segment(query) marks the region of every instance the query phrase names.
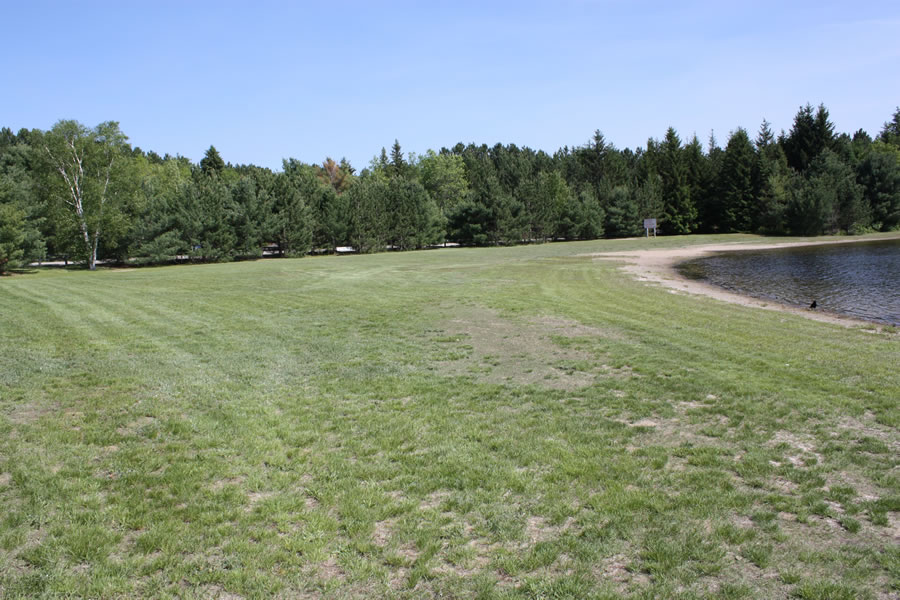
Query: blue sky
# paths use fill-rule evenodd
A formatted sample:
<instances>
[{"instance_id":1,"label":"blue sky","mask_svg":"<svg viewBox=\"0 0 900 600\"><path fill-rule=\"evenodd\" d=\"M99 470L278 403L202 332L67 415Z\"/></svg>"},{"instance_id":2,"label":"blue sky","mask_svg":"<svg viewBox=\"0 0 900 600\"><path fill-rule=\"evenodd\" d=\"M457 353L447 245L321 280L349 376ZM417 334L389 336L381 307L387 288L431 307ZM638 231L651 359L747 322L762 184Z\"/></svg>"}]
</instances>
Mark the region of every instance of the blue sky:
<instances>
[{"instance_id":1,"label":"blue sky","mask_svg":"<svg viewBox=\"0 0 900 600\"><path fill-rule=\"evenodd\" d=\"M800 105L825 103L838 131L851 133L860 128L876 135L900 102L900 2L716 1L567 0L539 2L247 2L55 2L0 0L4 23L0 61L4 83L0 96L0 126L48 129L59 119L76 119L89 126L116 119L134 146L199 160L211 143L231 163L252 163L279 169L284 157L310 162L346 156L358 170L397 137L405 151L420 153L457 143L513 143L547 151L584 144L597 128L618 148L645 146L649 137L661 138L671 124L685 140L696 133L705 143L712 129L723 146L731 130L742 126L754 135L764 117L778 130L788 130Z\"/></svg>"}]
</instances>

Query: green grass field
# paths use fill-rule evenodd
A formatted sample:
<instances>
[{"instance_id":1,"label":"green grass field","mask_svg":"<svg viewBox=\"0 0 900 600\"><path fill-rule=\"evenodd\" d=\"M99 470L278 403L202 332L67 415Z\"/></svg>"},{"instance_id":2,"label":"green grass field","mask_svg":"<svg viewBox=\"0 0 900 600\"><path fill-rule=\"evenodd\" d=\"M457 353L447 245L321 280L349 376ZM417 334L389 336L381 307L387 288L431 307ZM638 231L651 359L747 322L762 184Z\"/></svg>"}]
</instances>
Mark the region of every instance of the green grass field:
<instances>
[{"instance_id":1,"label":"green grass field","mask_svg":"<svg viewBox=\"0 0 900 600\"><path fill-rule=\"evenodd\" d=\"M528 246L99 271L48 270L0 279L0 597L363 598L898 598L900 588L900 333L817 322L794 315L737 306L634 281L612 264L579 254L761 238L746 236L693 237Z\"/></svg>"}]
</instances>

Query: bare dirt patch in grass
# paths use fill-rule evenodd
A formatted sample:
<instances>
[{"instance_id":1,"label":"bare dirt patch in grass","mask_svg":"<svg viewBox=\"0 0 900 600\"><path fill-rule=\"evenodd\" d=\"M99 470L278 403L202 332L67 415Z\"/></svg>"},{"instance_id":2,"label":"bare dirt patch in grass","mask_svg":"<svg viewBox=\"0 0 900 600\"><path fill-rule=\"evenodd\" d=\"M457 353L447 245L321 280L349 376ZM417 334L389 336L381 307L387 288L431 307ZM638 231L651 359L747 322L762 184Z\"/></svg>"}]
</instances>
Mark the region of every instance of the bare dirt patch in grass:
<instances>
[{"instance_id":1,"label":"bare dirt patch in grass","mask_svg":"<svg viewBox=\"0 0 900 600\"><path fill-rule=\"evenodd\" d=\"M475 528L468 522L463 523L464 536L468 539L461 547L454 558L447 557L443 551L439 555L443 560L432 570L436 573L445 574L451 574L458 577L470 577L482 572L490 565L493 556L504 546L500 543L492 542L485 538L478 536L475 532Z\"/></svg>"},{"instance_id":2,"label":"bare dirt patch in grass","mask_svg":"<svg viewBox=\"0 0 900 600\"><path fill-rule=\"evenodd\" d=\"M389 519L384 521L379 521L375 523L374 530L372 536L373 542L378 546L383 548L388 545L393 535L393 529L396 523L396 519Z\"/></svg>"},{"instance_id":3,"label":"bare dirt patch in grass","mask_svg":"<svg viewBox=\"0 0 900 600\"><path fill-rule=\"evenodd\" d=\"M794 451L788 456L788 460L795 466L805 466L805 458L814 457L818 463L823 459L822 455L815 451L815 441L812 436L804 435L782 430L775 433L770 443L771 446L776 446L782 444L788 445Z\"/></svg>"},{"instance_id":4,"label":"bare dirt patch in grass","mask_svg":"<svg viewBox=\"0 0 900 600\"><path fill-rule=\"evenodd\" d=\"M478 382L503 384L532 385L553 389L572 390L590 386L598 376L631 376L630 370L600 365L595 356L574 344L557 343L554 338L573 340L581 338L617 338L618 334L556 316L543 316L519 320L512 320L501 317L497 311L480 307L469 307L442 323L443 333L434 340L451 356L437 360L438 370L443 374L473 376Z\"/></svg>"},{"instance_id":5,"label":"bare dirt patch in grass","mask_svg":"<svg viewBox=\"0 0 900 600\"><path fill-rule=\"evenodd\" d=\"M557 316L540 316L527 320L530 324L544 328L550 335L558 335L566 337L582 337L586 336L610 338L615 339L621 339L621 336L599 328L582 324L575 320Z\"/></svg>"},{"instance_id":6,"label":"bare dirt patch in grass","mask_svg":"<svg viewBox=\"0 0 900 600\"><path fill-rule=\"evenodd\" d=\"M900 539L895 528L893 535L883 527L872 527L865 524L857 533L849 533L835 519L813 515L804 522L785 520L779 522L783 541L775 545L775 554L783 556L798 556L802 558L807 577L826 579L839 579L847 575L851 578L855 560L861 550L865 549L881 556L889 556L895 551ZM893 586L886 576L879 574L867 582L876 591L875 598L897 598L894 594L887 592ZM845 556L849 559L846 563L834 558Z\"/></svg>"},{"instance_id":7,"label":"bare dirt patch in grass","mask_svg":"<svg viewBox=\"0 0 900 600\"><path fill-rule=\"evenodd\" d=\"M119 446L114 444L112 445L105 446L100 449L99 454L95 458L95 460L99 460L101 458L114 454L119 451Z\"/></svg>"},{"instance_id":8,"label":"bare dirt patch in grass","mask_svg":"<svg viewBox=\"0 0 900 600\"><path fill-rule=\"evenodd\" d=\"M391 576L389 581L389 585L392 589L397 590L406 586L408 581L409 569L405 567L399 567L392 571Z\"/></svg>"},{"instance_id":9,"label":"bare dirt patch in grass","mask_svg":"<svg viewBox=\"0 0 900 600\"><path fill-rule=\"evenodd\" d=\"M45 416L55 412L55 406L48 404L39 404L35 402L33 403L27 403L17 404L13 406L11 411L6 415L11 424L16 425L28 425L36 422Z\"/></svg>"},{"instance_id":10,"label":"bare dirt patch in grass","mask_svg":"<svg viewBox=\"0 0 900 600\"><path fill-rule=\"evenodd\" d=\"M156 423L157 419L151 416L141 416L124 426L117 428L116 432L123 436L135 436L144 428L152 425Z\"/></svg>"},{"instance_id":11,"label":"bare dirt patch in grass","mask_svg":"<svg viewBox=\"0 0 900 600\"><path fill-rule=\"evenodd\" d=\"M891 492L883 490L869 479L856 472L851 471L845 469L835 471L825 474L826 484L829 489L835 486L848 486L852 487L856 494L856 500L867 502L868 501L875 501L880 499Z\"/></svg>"},{"instance_id":12,"label":"bare dirt patch in grass","mask_svg":"<svg viewBox=\"0 0 900 600\"><path fill-rule=\"evenodd\" d=\"M392 499L397 502L403 502L407 499L406 495L403 491L399 490L391 490L386 492L386 495Z\"/></svg>"},{"instance_id":13,"label":"bare dirt patch in grass","mask_svg":"<svg viewBox=\"0 0 900 600\"><path fill-rule=\"evenodd\" d=\"M782 477L776 476L771 479L770 488L783 494L792 494L797 493L798 485Z\"/></svg>"},{"instance_id":14,"label":"bare dirt patch in grass","mask_svg":"<svg viewBox=\"0 0 900 600\"><path fill-rule=\"evenodd\" d=\"M16 552L7 552L0 549L0 579L5 576L14 576L19 577L31 573L32 569L30 565L16 556Z\"/></svg>"},{"instance_id":15,"label":"bare dirt patch in grass","mask_svg":"<svg viewBox=\"0 0 900 600\"><path fill-rule=\"evenodd\" d=\"M228 478L220 479L215 481L210 485L210 489L215 492L221 491L223 489L227 486L237 485L241 485L245 481L245 477L230 477Z\"/></svg>"},{"instance_id":16,"label":"bare dirt patch in grass","mask_svg":"<svg viewBox=\"0 0 900 600\"><path fill-rule=\"evenodd\" d=\"M885 537L892 541L896 545L900 545L900 513L894 512L887 513L888 525L881 528Z\"/></svg>"},{"instance_id":17,"label":"bare dirt patch in grass","mask_svg":"<svg viewBox=\"0 0 900 600\"><path fill-rule=\"evenodd\" d=\"M255 506L259 503L265 500L274 496L275 494L274 492L266 491L259 491L255 492L248 493L248 504L245 508L246 511L252 511Z\"/></svg>"},{"instance_id":18,"label":"bare dirt patch in grass","mask_svg":"<svg viewBox=\"0 0 900 600\"><path fill-rule=\"evenodd\" d=\"M895 430L880 425L875 422L875 416L871 413L866 412L861 418L856 418L848 416L844 416L839 419L837 423L837 433L844 431L849 432L858 438L872 438L885 444L891 453L895 456L900 455L900 438Z\"/></svg>"},{"instance_id":19,"label":"bare dirt patch in grass","mask_svg":"<svg viewBox=\"0 0 900 600\"><path fill-rule=\"evenodd\" d=\"M244 596L235 593L229 592L223 587L217 584L208 584L198 588L196 591L197 597L206 600L242 600Z\"/></svg>"},{"instance_id":20,"label":"bare dirt patch in grass","mask_svg":"<svg viewBox=\"0 0 900 600\"><path fill-rule=\"evenodd\" d=\"M118 543L110 554L110 559L114 562L122 562L131 554L135 551L136 545L136 541L143 532L143 530L127 530L122 535Z\"/></svg>"},{"instance_id":21,"label":"bare dirt patch in grass","mask_svg":"<svg viewBox=\"0 0 900 600\"><path fill-rule=\"evenodd\" d=\"M700 433L704 424L694 424L682 417L677 417L665 419L644 417L635 420L626 416L625 418L615 417L611 419L640 431L640 437L636 437L634 442L628 445L627 449L633 451L652 446L671 448L682 446L700 447L709 446L721 447L722 441ZM670 454L669 459L677 458Z\"/></svg>"},{"instance_id":22,"label":"bare dirt patch in grass","mask_svg":"<svg viewBox=\"0 0 900 600\"><path fill-rule=\"evenodd\" d=\"M326 560L317 564L316 569L319 577L327 581L341 581L345 579L346 575L334 556L329 556Z\"/></svg>"},{"instance_id":23,"label":"bare dirt patch in grass","mask_svg":"<svg viewBox=\"0 0 900 600\"><path fill-rule=\"evenodd\" d=\"M889 513L888 524L884 526L873 525L859 515L861 527L858 531L851 532L842 526L840 520L831 516L810 515L804 522L789 519L779 520L779 525L784 534L783 538L782 549L790 553L809 552L838 551L843 549L870 548L883 553L888 553L900 543L900 520L896 513ZM843 510L829 502L830 507L839 518Z\"/></svg>"},{"instance_id":24,"label":"bare dirt patch in grass","mask_svg":"<svg viewBox=\"0 0 900 600\"><path fill-rule=\"evenodd\" d=\"M445 490L439 490L429 494L426 498L421 501L419 505L419 510L436 510L443 502L443 501L450 497L450 492Z\"/></svg>"},{"instance_id":25,"label":"bare dirt patch in grass","mask_svg":"<svg viewBox=\"0 0 900 600\"><path fill-rule=\"evenodd\" d=\"M418 559L420 552L412 542L410 542L400 546L396 550L396 554L400 556L406 560L408 564L413 564Z\"/></svg>"},{"instance_id":26,"label":"bare dirt patch in grass","mask_svg":"<svg viewBox=\"0 0 900 600\"><path fill-rule=\"evenodd\" d=\"M34 572L35 568L25 560L20 557L30 550L41 544L47 535L45 529L32 529L25 534L25 538L23 542L19 547L6 551L0 548L0 578L4 575L10 575L21 576Z\"/></svg>"},{"instance_id":27,"label":"bare dirt patch in grass","mask_svg":"<svg viewBox=\"0 0 900 600\"><path fill-rule=\"evenodd\" d=\"M631 560L625 554L616 554L603 559L597 563L593 570L593 574L596 579L602 582L612 582L621 593L636 586L644 586L650 583L650 577L645 574L630 568Z\"/></svg>"},{"instance_id":28,"label":"bare dirt patch in grass","mask_svg":"<svg viewBox=\"0 0 900 600\"><path fill-rule=\"evenodd\" d=\"M735 514L730 519L731 523L735 526L741 529L748 530L753 527L753 522L750 518L745 515Z\"/></svg>"},{"instance_id":29,"label":"bare dirt patch in grass","mask_svg":"<svg viewBox=\"0 0 900 600\"><path fill-rule=\"evenodd\" d=\"M562 525L556 526L550 524L545 518L537 516L532 516L527 519L525 529L525 535L530 544L535 544L539 542L549 541L557 538L563 533L569 530L575 522L574 517L569 517Z\"/></svg>"}]
</instances>

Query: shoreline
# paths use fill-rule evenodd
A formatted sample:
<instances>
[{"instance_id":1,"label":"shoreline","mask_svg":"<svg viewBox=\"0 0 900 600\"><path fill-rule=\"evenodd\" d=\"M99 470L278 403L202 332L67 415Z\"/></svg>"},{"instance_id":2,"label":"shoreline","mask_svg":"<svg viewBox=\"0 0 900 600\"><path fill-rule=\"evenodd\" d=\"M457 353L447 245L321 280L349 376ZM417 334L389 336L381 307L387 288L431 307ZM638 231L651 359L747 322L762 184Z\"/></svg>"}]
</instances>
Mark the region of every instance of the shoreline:
<instances>
[{"instance_id":1,"label":"shoreline","mask_svg":"<svg viewBox=\"0 0 900 600\"><path fill-rule=\"evenodd\" d=\"M661 284L675 292L683 292L700 295L743 306L794 314L818 321L849 327L863 327L880 331L886 324L819 310L814 310L740 294L712 284L686 278L677 271L677 265L683 262L721 252L763 250L782 248L877 241L900 239L900 234L884 236L850 239L789 242L738 242L687 246L679 248L635 250L586 254L595 260L612 260L626 263L620 268L638 280Z\"/></svg>"}]
</instances>

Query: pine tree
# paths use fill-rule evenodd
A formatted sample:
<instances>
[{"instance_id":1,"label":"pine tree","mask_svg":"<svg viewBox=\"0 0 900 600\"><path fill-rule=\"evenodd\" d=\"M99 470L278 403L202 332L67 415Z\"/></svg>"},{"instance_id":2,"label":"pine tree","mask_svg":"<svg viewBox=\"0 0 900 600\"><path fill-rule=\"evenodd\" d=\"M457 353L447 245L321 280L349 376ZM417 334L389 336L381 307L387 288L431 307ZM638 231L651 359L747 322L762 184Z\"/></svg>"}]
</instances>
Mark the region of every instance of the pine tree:
<instances>
[{"instance_id":1,"label":"pine tree","mask_svg":"<svg viewBox=\"0 0 900 600\"><path fill-rule=\"evenodd\" d=\"M349 242L359 253L366 253L383 251L387 244L389 234L388 230L390 217L388 208L389 184L380 178L371 176L358 178L347 191L349 218Z\"/></svg>"},{"instance_id":2,"label":"pine tree","mask_svg":"<svg viewBox=\"0 0 900 600\"><path fill-rule=\"evenodd\" d=\"M180 165L176 159L167 158L158 164L151 164L149 169L142 182L143 207L132 232L130 254L143 263L162 263L176 260L177 256L187 254L188 246L179 224L178 215L179 198L185 187L191 185L189 167Z\"/></svg>"},{"instance_id":3,"label":"pine tree","mask_svg":"<svg viewBox=\"0 0 900 600\"><path fill-rule=\"evenodd\" d=\"M788 202L786 208L786 220L788 230L795 235L818 235L822 234L833 211L833 196L820 178L806 179L795 173L791 177L788 192Z\"/></svg>"},{"instance_id":4,"label":"pine tree","mask_svg":"<svg viewBox=\"0 0 900 600\"><path fill-rule=\"evenodd\" d=\"M884 123L882 130L879 135L879 140L900 150L900 107L898 107L892 115L892 120Z\"/></svg>"},{"instance_id":5,"label":"pine tree","mask_svg":"<svg viewBox=\"0 0 900 600\"><path fill-rule=\"evenodd\" d=\"M467 200L456 206L448 215L447 236L451 241L466 245L486 246L492 241L491 232L494 228L494 220L491 211L482 204Z\"/></svg>"},{"instance_id":6,"label":"pine tree","mask_svg":"<svg viewBox=\"0 0 900 600\"><path fill-rule=\"evenodd\" d=\"M276 175L272 191L272 214L269 222L269 234L278 245L282 256L302 256L308 253L312 249L313 221L312 213L300 189L294 185L290 177L283 172Z\"/></svg>"},{"instance_id":7,"label":"pine tree","mask_svg":"<svg viewBox=\"0 0 900 600\"><path fill-rule=\"evenodd\" d=\"M851 141L851 147L853 160L852 161L853 166L857 167L862 160L867 156L871 149L873 142L871 137L864 129L858 129L853 135Z\"/></svg>"},{"instance_id":8,"label":"pine tree","mask_svg":"<svg viewBox=\"0 0 900 600\"><path fill-rule=\"evenodd\" d=\"M608 190L605 195L606 213L606 223L605 232L610 237L628 237L638 235L641 231L642 223L638 204L635 200L633 192L627 186L621 185Z\"/></svg>"},{"instance_id":9,"label":"pine tree","mask_svg":"<svg viewBox=\"0 0 900 600\"><path fill-rule=\"evenodd\" d=\"M815 123L812 106L808 104L801 108L795 117L792 129L789 134L784 140L784 150L790 167L801 173L806 171L810 163L821 149L815 147L815 137L814 133Z\"/></svg>"},{"instance_id":10,"label":"pine tree","mask_svg":"<svg viewBox=\"0 0 900 600\"><path fill-rule=\"evenodd\" d=\"M395 248L401 250L420 248L441 242L443 238L444 221L434 203L429 197L423 186L419 182L394 177L389 183L388 194L389 238Z\"/></svg>"},{"instance_id":11,"label":"pine tree","mask_svg":"<svg viewBox=\"0 0 900 600\"><path fill-rule=\"evenodd\" d=\"M26 220L24 211L12 203L0 203L0 274L6 273L9 269L21 266L24 254Z\"/></svg>"},{"instance_id":12,"label":"pine tree","mask_svg":"<svg viewBox=\"0 0 900 600\"><path fill-rule=\"evenodd\" d=\"M33 148L16 136L9 129L5 128L0 133L0 274L8 269L22 266L30 262L42 259L46 251L45 240L39 228L45 221L42 216L42 207L36 192L36 184L31 166L33 162Z\"/></svg>"},{"instance_id":13,"label":"pine tree","mask_svg":"<svg viewBox=\"0 0 900 600\"><path fill-rule=\"evenodd\" d=\"M271 208L268 204L268 197L264 190L258 190L255 180L251 177L244 176L231 188L232 205L229 214L229 221L236 238L235 251L237 255L248 257L261 255L266 216L271 214Z\"/></svg>"},{"instance_id":14,"label":"pine tree","mask_svg":"<svg viewBox=\"0 0 900 600\"><path fill-rule=\"evenodd\" d=\"M825 150L832 147L834 140L834 126L829 120L828 110L821 104L814 115L812 105L808 104L797 112L792 129L784 141L784 150L789 166L801 173L805 173L814 159Z\"/></svg>"},{"instance_id":15,"label":"pine tree","mask_svg":"<svg viewBox=\"0 0 900 600\"><path fill-rule=\"evenodd\" d=\"M769 123L765 119L755 140L756 158L753 170L753 187L756 203L752 230L773 234L784 233L784 212L787 201L786 192L786 184L789 179L789 171L782 147L776 140Z\"/></svg>"},{"instance_id":16,"label":"pine tree","mask_svg":"<svg viewBox=\"0 0 900 600\"><path fill-rule=\"evenodd\" d=\"M591 140L585 145L575 150L575 155L579 169L580 178L591 186L595 192L599 191L606 181L610 185L618 185L622 178L620 167L613 158L617 153L614 147L607 143L601 131L596 130Z\"/></svg>"},{"instance_id":17,"label":"pine tree","mask_svg":"<svg viewBox=\"0 0 900 600\"><path fill-rule=\"evenodd\" d=\"M856 182L851 168L832 150L824 150L810 165L807 178L796 177L787 209L787 215L792 233L803 235L819 235L823 233L836 233L842 230L854 233L862 230L868 225L869 213L863 199L862 189Z\"/></svg>"},{"instance_id":18,"label":"pine tree","mask_svg":"<svg viewBox=\"0 0 900 600\"><path fill-rule=\"evenodd\" d=\"M718 144L715 134L711 130L708 142L708 150L704 164L703 175L701 187L702 191L701 198L692 198L695 202L698 212L699 230L705 232L715 232L721 230L723 219L723 206L720 200L718 185L720 173L724 156L724 151Z\"/></svg>"},{"instance_id":19,"label":"pine tree","mask_svg":"<svg viewBox=\"0 0 900 600\"><path fill-rule=\"evenodd\" d=\"M585 186L579 193L568 193L566 203L562 208L557 220L556 237L569 240L582 239L596 239L603 236L604 230L605 213L593 191L589 186Z\"/></svg>"},{"instance_id":20,"label":"pine tree","mask_svg":"<svg viewBox=\"0 0 900 600\"><path fill-rule=\"evenodd\" d=\"M634 225L639 234L643 230L643 219L651 215L662 214L664 209L664 203L662 183L661 177L651 173L645 178L643 182L632 190L632 196L637 207L636 217Z\"/></svg>"},{"instance_id":21,"label":"pine tree","mask_svg":"<svg viewBox=\"0 0 900 600\"><path fill-rule=\"evenodd\" d=\"M842 232L852 234L862 233L870 224L870 212L863 195L863 188L857 182L853 169L834 152L826 150L812 166L813 177L821 178L827 188L833 191L834 197L833 212L826 229L833 233Z\"/></svg>"},{"instance_id":22,"label":"pine tree","mask_svg":"<svg viewBox=\"0 0 900 600\"><path fill-rule=\"evenodd\" d=\"M525 234L525 238L543 241L552 238L556 232L559 218L565 208L571 201L571 193L565 181L560 174L554 171L544 171L521 186L526 188L520 196L527 219L527 230Z\"/></svg>"},{"instance_id":23,"label":"pine tree","mask_svg":"<svg viewBox=\"0 0 900 600\"><path fill-rule=\"evenodd\" d=\"M675 234L686 234L691 232L695 226L697 218L697 212L690 196L690 187L680 139L673 127L669 127L664 140L660 147L661 156L660 169L659 173L662 181L663 213L663 227Z\"/></svg>"},{"instance_id":24,"label":"pine tree","mask_svg":"<svg viewBox=\"0 0 900 600\"><path fill-rule=\"evenodd\" d=\"M236 253L237 238L230 222L230 217L233 211L231 194L227 185L216 177L199 176L194 179L191 185L185 187L179 197L179 212L178 227L183 233L190 258L205 261L231 261Z\"/></svg>"},{"instance_id":25,"label":"pine tree","mask_svg":"<svg viewBox=\"0 0 900 600\"><path fill-rule=\"evenodd\" d=\"M701 226L700 208L706 196L707 166L707 157L703 154L702 145L695 134L689 143L684 147L683 156L691 201L695 208L696 214L695 230Z\"/></svg>"},{"instance_id":26,"label":"pine tree","mask_svg":"<svg viewBox=\"0 0 900 600\"><path fill-rule=\"evenodd\" d=\"M408 166L404 158L402 150L398 140L395 139L390 155L389 172L391 177L404 177Z\"/></svg>"},{"instance_id":27,"label":"pine tree","mask_svg":"<svg viewBox=\"0 0 900 600\"><path fill-rule=\"evenodd\" d=\"M725 231L748 232L753 230L756 211L753 181L753 172L756 156L746 131L739 127L731 136L726 146L718 188L720 192L724 219L722 224Z\"/></svg>"},{"instance_id":28,"label":"pine tree","mask_svg":"<svg viewBox=\"0 0 900 600\"><path fill-rule=\"evenodd\" d=\"M206 152L204 157L200 162L200 166L203 173L210 176L221 174L225 167L224 161L215 147L211 145Z\"/></svg>"},{"instance_id":29,"label":"pine tree","mask_svg":"<svg viewBox=\"0 0 900 600\"><path fill-rule=\"evenodd\" d=\"M862 185L864 199L870 211L872 226L883 231L892 230L900 226L900 164L896 152L889 150L890 146L885 145L887 151L879 151L877 141L875 147L860 163L857 167L856 172L857 181Z\"/></svg>"}]
</instances>

